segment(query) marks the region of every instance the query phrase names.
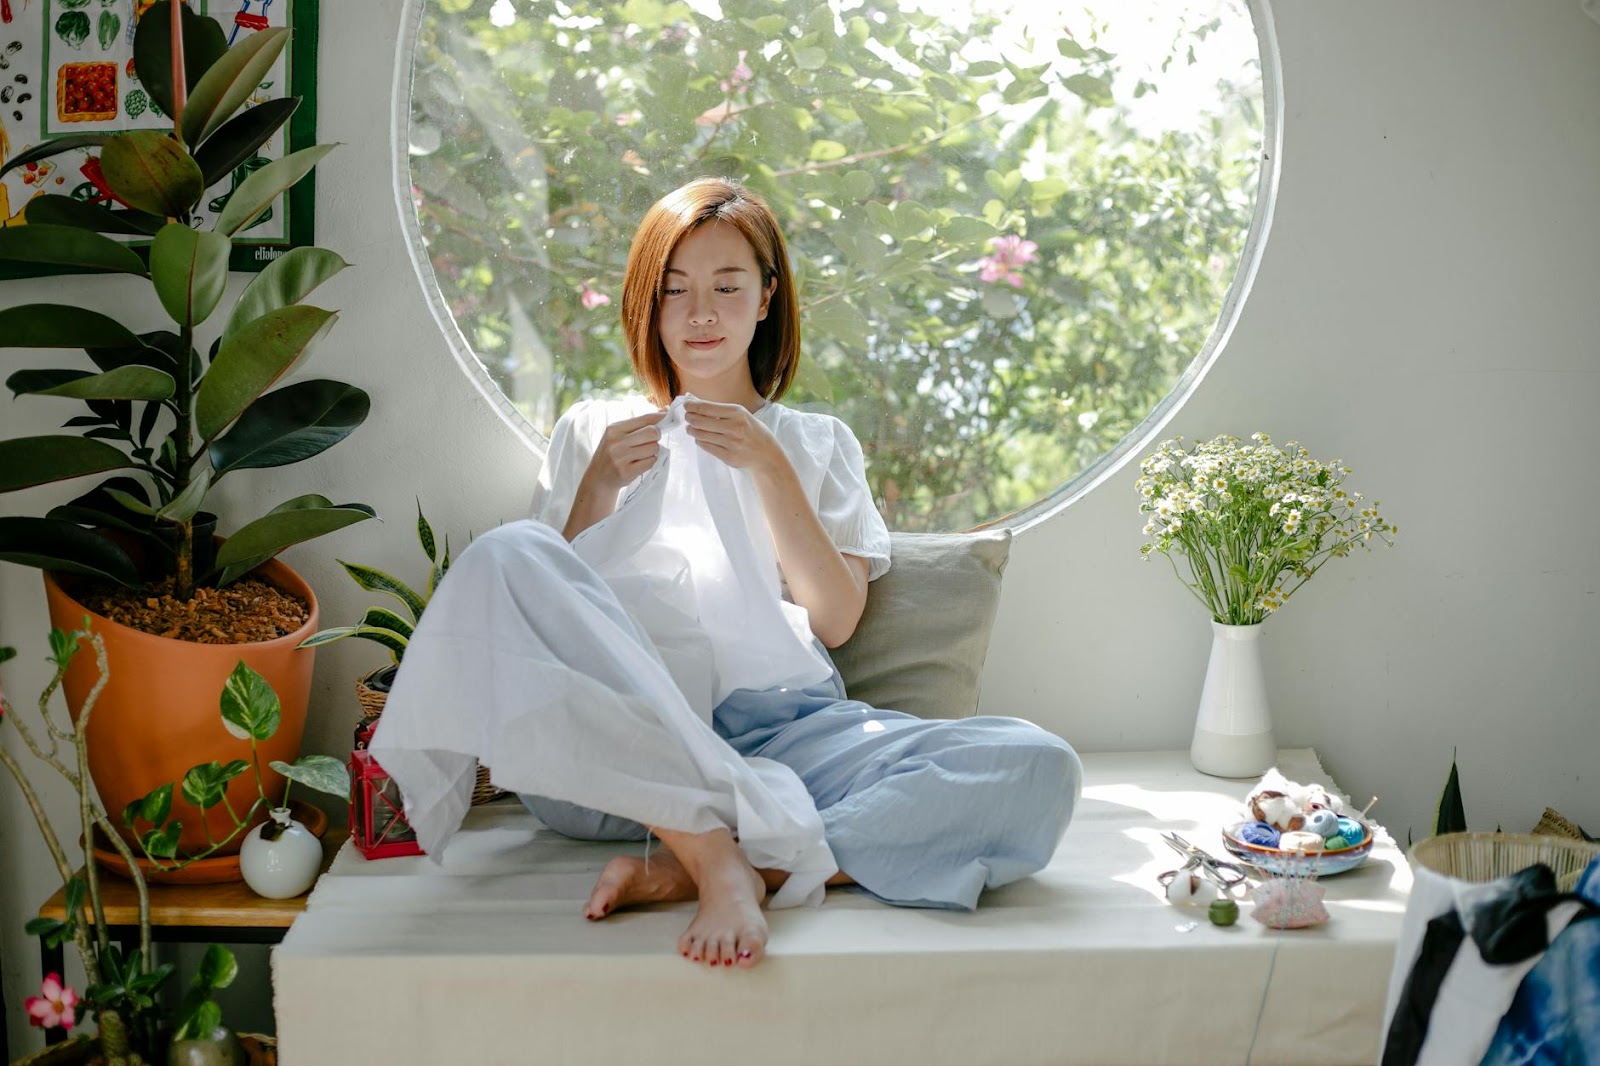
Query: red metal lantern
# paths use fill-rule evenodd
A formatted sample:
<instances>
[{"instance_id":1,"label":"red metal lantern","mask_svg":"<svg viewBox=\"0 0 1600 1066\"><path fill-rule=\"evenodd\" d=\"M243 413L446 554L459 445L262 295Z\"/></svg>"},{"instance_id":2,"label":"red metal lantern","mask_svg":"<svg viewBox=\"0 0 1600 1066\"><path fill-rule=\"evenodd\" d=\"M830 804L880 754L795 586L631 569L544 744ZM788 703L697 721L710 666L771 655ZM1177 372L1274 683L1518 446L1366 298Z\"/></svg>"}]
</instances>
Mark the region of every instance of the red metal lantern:
<instances>
[{"instance_id":1,"label":"red metal lantern","mask_svg":"<svg viewBox=\"0 0 1600 1066\"><path fill-rule=\"evenodd\" d=\"M352 841L367 859L395 856L423 854L413 829L405 818L403 802L398 786L366 749L353 750L349 765L351 782L349 822Z\"/></svg>"}]
</instances>

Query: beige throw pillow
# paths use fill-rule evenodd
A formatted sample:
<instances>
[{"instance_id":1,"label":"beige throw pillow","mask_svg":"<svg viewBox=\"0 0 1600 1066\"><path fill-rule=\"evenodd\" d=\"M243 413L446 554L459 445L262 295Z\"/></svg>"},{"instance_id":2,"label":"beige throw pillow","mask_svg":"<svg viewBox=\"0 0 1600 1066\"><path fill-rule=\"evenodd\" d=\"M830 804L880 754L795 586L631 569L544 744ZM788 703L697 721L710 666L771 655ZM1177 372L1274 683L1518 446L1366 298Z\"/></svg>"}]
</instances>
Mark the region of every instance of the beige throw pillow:
<instances>
[{"instance_id":1,"label":"beige throw pillow","mask_svg":"<svg viewBox=\"0 0 1600 1066\"><path fill-rule=\"evenodd\" d=\"M891 534L891 570L870 584L862 620L851 640L831 653L844 681L848 696L880 708L896 710L928 718L971 716L977 709L982 670L999 601L1002 574L1009 557L1011 531L1002 530L969 534Z\"/></svg>"}]
</instances>

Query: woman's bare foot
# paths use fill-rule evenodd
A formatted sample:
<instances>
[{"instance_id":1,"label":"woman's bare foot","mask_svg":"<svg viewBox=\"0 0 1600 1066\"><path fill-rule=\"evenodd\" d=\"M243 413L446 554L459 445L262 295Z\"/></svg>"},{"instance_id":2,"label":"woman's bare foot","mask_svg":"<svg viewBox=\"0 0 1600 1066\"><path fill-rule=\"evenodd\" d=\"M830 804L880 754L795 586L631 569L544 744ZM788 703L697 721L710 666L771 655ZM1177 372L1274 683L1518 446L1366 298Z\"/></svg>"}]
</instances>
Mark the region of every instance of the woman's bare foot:
<instances>
[{"instance_id":1,"label":"woman's bare foot","mask_svg":"<svg viewBox=\"0 0 1600 1066\"><path fill-rule=\"evenodd\" d=\"M657 830L657 835L669 847L698 890L699 905L696 916L677 943L682 956L712 966L754 967L763 957L769 931L761 907L767 891L762 878L749 863L727 829L695 834Z\"/></svg>"},{"instance_id":2,"label":"woman's bare foot","mask_svg":"<svg viewBox=\"0 0 1600 1066\"><path fill-rule=\"evenodd\" d=\"M635 904L690 901L697 898L698 890L693 880L669 850L662 848L646 860L629 856L619 856L609 861L599 877L584 910L585 917L595 921L601 919L614 910Z\"/></svg>"}]
</instances>

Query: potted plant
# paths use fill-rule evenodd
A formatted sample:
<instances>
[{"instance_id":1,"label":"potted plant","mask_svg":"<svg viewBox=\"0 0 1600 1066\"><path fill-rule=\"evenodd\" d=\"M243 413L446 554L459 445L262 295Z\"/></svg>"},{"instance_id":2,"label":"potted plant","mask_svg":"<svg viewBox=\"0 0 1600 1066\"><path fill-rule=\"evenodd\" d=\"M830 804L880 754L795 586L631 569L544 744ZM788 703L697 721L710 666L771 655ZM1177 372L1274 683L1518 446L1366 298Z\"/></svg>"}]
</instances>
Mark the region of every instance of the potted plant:
<instances>
[{"instance_id":1,"label":"potted plant","mask_svg":"<svg viewBox=\"0 0 1600 1066\"><path fill-rule=\"evenodd\" d=\"M357 637L377 643L388 651L391 662L366 674L356 681L357 698L363 714L362 732L370 732L381 712L416 625L452 561L447 537L441 553L433 531L418 503L417 538L429 565L428 578L421 591L383 570L339 560L341 566L361 588L393 597L405 613L382 606L370 607L357 624L324 629L305 639L301 647L312 648L349 637ZM472 803L485 803L504 794L490 783L488 769L479 765Z\"/></svg>"},{"instance_id":2,"label":"potted plant","mask_svg":"<svg viewBox=\"0 0 1600 1066\"><path fill-rule=\"evenodd\" d=\"M318 379L274 387L308 356L338 315L300 301L348 264L331 250L293 248L255 276L226 315L219 315L233 242L332 148L321 144L255 168L234 190L208 230L192 228L205 189L254 155L294 112L298 99L269 100L240 112L286 44L287 29L262 29L228 49L218 22L162 0L142 13L134 41L135 63L145 90L174 123L171 130L68 136L25 150L0 165L0 173L76 147L96 146L111 205L46 194L28 202L24 225L0 229L0 259L143 277L175 328L138 333L92 308L36 303L0 309L0 347L82 349L93 369L21 370L6 379L13 393L82 401L88 410L64 422L74 432L0 440L0 492L103 474L112 476L40 517L0 517L0 559L42 568L54 625L69 630L88 612L115 668L100 699L90 769L104 803L117 810L209 757L243 757L243 740L219 747L204 729L225 680L241 658L266 677L283 699L282 726L261 752L270 762L291 762L302 737L313 655L298 648L316 626L317 602L307 584L274 557L283 549L374 516L366 504L334 504L323 495L297 495L214 540L217 518L205 509L215 487L236 471L286 466L319 454L351 433L369 414L367 393L343 382ZM178 799L190 851L229 827ZM81 708L94 679L84 663L64 678L69 707ZM146 258L107 234L149 238ZM248 805L247 783L240 781L232 802ZM161 714L164 729L148 729L150 714ZM184 736L200 736L200 751L184 746ZM268 790L282 781L268 768Z\"/></svg>"},{"instance_id":3,"label":"potted plant","mask_svg":"<svg viewBox=\"0 0 1600 1066\"><path fill-rule=\"evenodd\" d=\"M1263 683L1258 640L1264 623L1330 559L1344 557L1375 539L1392 547L1397 529L1380 514L1379 505L1342 486L1351 471L1338 460L1323 464L1293 440L1280 450L1266 434L1256 433L1248 444L1226 434L1186 449L1181 438L1164 441L1142 461L1136 486L1146 520L1141 556L1166 555L1179 579L1212 615L1213 642L1191 747L1191 761L1202 772L1227 777L1251 777L1266 771L1278 757Z\"/></svg>"},{"instance_id":4,"label":"potted plant","mask_svg":"<svg viewBox=\"0 0 1600 1066\"><path fill-rule=\"evenodd\" d=\"M241 867L245 881L259 894L271 898L289 898L303 893L317 878L322 854L316 835L293 817L288 796L294 782L346 801L350 795L349 778L343 763L328 755L302 755L291 764L274 760L270 765L285 781L276 803L269 799L262 773L260 746L272 738L281 722L281 701L265 678L241 661L230 675L219 699L221 725L231 734L244 737L250 745L250 760L210 761L192 766L178 783L165 783L122 811L122 826L137 831L139 844L152 871L172 872L226 850L242 833ZM218 807L233 826L225 837L211 840L199 851L180 855L181 821L173 817L174 788L194 806L207 813ZM225 800L229 782L248 774L255 783L257 798L241 813ZM268 812L272 820L256 825L257 813Z\"/></svg>"},{"instance_id":5,"label":"potted plant","mask_svg":"<svg viewBox=\"0 0 1600 1066\"><path fill-rule=\"evenodd\" d=\"M435 590L450 566L451 556L447 541L441 555L434 534L418 503L417 538L430 566L427 582L421 592L388 573L372 567L338 561L348 575L364 590L387 594L397 600L409 618L386 607L369 607L358 624L324 629L305 639L300 647L313 648L349 637L358 637L379 644L388 651L392 663L363 676L357 683L358 698L367 717L374 717L381 712L383 701L396 674L414 629Z\"/></svg>"},{"instance_id":6,"label":"potted plant","mask_svg":"<svg viewBox=\"0 0 1600 1066\"><path fill-rule=\"evenodd\" d=\"M26 931L56 946L72 941L90 983L81 997L56 974L44 974L39 996L29 997L25 1004L31 1025L47 1029L79 1029L83 1010L94 1016L99 1032L93 1037L78 1035L68 1044L23 1059L22 1063L88 1063L96 1056L108 1066L167 1063L230 1063L236 1061L240 1041L221 1024L221 1011L211 993L232 983L237 970L233 954L220 945L210 944L177 1011L162 1006L162 989L175 972L173 964L157 964L153 956L147 887L126 842L111 831L111 822L96 801L87 771L89 752L88 730L109 670L105 643L99 635L86 629L68 633L54 629L49 636L54 673L36 704L44 733L38 737L0 691L0 731L12 727L34 759L64 777L76 792L80 839L88 842L97 829L107 836L126 860L138 894L141 917L138 946L127 951L107 937L97 863L87 860L78 873L44 808L43 801L17 755L0 742L0 762L16 782L35 819L65 889L65 920L34 918L27 923ZM71 723L62 724L50 704L84 643L92 647L97 684ZM12 648L0 646L0 664L16 654Z\"/></svg>"}]
</instances>

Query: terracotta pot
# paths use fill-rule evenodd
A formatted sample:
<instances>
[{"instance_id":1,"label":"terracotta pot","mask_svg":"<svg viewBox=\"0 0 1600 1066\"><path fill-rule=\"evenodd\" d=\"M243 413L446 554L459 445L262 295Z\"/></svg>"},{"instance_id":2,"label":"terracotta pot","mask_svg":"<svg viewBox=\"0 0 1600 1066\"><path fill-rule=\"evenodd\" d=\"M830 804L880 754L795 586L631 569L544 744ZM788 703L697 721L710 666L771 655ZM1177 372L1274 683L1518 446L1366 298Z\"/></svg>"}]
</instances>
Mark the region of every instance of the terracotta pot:
<instances>
[{"instance_id":1,"label":"terracotta pot","mask_svg":"<svg viewBox=\"0 0 1600 1066\"><path fill-rule=\"evenodd\" d=\"M250 742L232 737L221 721L219 699L226 680L240 659L266 678L281 699L281 720L275 735L258 745L259 766L269 802L281 800L284 778L269 767L272 760L293 762L300 750L308 704L315 651L296 647L318 629L318 604L308 584L279 560L270 560L253 575L303 599L309 604L309 619L297 632L269 641L221 646L163 638L124 626L89 611L69 594L49 571L43 574L51 624L67 632L80 627L86 614L105 643L110 677L94 706L88 732L89 771L109 818L130 841L135 837L120 827L123 808L163 784L178 786L190 766L211 761L251 760ZM86 648L76 656L62 684L74 722L98 675L94 656ZM179 848L190 853L205 849L208 839L200 810L184 802L175 786L172 817L184 824ZM248 772L230 782L226 799L235 811L243 813L257 799L254 775ZM225 838L234 826L221 804L208 812L210 839ZM243 832L215 854L236 853L243 841ZM264 809L254 822L267 819Z\"/></svg>"}]
</instances>

